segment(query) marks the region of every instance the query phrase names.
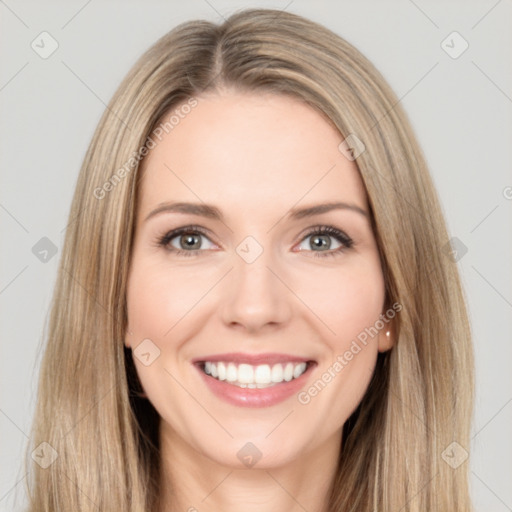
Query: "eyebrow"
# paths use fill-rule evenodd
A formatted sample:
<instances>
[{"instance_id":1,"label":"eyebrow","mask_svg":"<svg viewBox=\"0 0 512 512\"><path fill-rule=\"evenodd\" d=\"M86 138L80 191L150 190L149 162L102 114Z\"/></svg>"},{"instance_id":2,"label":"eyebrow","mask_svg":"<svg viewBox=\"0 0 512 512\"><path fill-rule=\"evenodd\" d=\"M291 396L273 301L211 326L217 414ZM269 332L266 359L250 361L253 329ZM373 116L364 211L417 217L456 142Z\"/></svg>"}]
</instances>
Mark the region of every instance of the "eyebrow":
<instances>
[{"instance_id":1,"label":"eyebrow","mask_svg":"<svg viewBox=\"0 0 512 512\"><path fill-rule=\"evenodd\" d=\"M204 203L170 202L161 203L161 204L149 213L145 219L145 223L151 218L162 213L175 213L190 214L204 217L224 222L224 217L222 213L216 206ZM308 217L325 213L334 210L347 210L356 212L367 218L369 217L368 212L359 206L351 203L341 202L329 202L301 208L290 209L286 216L293 220L299 220Z\"/></svg>"}]
</instances>

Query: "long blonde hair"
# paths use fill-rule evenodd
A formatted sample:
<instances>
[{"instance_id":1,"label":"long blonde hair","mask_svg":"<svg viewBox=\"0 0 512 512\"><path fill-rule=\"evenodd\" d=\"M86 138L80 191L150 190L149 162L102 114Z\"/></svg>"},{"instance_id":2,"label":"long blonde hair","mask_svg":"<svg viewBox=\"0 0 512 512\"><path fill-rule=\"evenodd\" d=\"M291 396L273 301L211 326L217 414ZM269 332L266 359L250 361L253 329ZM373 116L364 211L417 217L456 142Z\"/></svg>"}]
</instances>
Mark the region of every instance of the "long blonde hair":
<instances>
[{"instance_id":1,"label":"long blonde hair","mask_svg":"<svg viewBox=\"0 0 512 512\"><path fill-rule=\"evenodd\" d=\"M473 359L470 328L456 264L449 255L448 233L432 180L408 120L394 93L374 66L353 46L321 25L291 13L266 9L252 9L237 12L220 25L204 21L185 22L159 39L136 63L115 93L96 130L84 160L75 191L50 314L45 352L41 367L36 409L26 463L31 463L29 484L30 511L115 510L136 512L156 510L159 502L159 415L141 395L130 352L123 345L127 324L125 293L130 262L141 162L155 141L152 132L170 111L193 102L201 93L226 87L241 91L286 94L305 102L324 114L345 138L352 133L365 144L365 150L355 160L366 189L386 284L387 302L403 305L395 325L396 344L392 350L379 356L374 377L359 407L344 425L342 452L330 499L329 512L378 512L471 511L468 487L468 460L460 464L468 450L473 401ZM45 468L31 461L30 452L44 441L59 455ZM450 463L455 453L458 464Z\"/></svg>"}]
</instances>

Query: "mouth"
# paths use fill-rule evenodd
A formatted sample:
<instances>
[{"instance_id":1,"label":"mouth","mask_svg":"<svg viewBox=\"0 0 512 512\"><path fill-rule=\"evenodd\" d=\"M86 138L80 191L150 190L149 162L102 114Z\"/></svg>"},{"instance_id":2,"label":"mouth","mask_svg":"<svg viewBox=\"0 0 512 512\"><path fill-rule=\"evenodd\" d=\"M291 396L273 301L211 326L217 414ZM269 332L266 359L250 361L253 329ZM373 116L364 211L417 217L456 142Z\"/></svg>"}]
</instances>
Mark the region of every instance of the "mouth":
<instances>
[{"instance_id":1,"label":"mouth","mask_svg":"<svg viewBox=\"0 0 512 512\"><path fill-rule=\"evenodd\" d=\"M266 354L254 355L238 353L206 356L192 361L204 383L211 392L222 400L239 407L268 407L284 401L290 398L306 385L314 368L317 364L315 360L283 354Z\"/></svg>"},{"instance_id":2,"label":"mouth","mask_svg":"<svg viewBox=\"0 0 512 512\"><path fill-rule=\"evenodd\" d=\"M237 363L225 361L206 361L197 363L200 369L207 375L219 381L223 381L232 385L242 388L257 389L261 389L275 386L284 382L289 382L298 378L305 373L310 366L314 364L314 361L306 361L256 365L244 363Z\"/></svg>"}]
</instances>

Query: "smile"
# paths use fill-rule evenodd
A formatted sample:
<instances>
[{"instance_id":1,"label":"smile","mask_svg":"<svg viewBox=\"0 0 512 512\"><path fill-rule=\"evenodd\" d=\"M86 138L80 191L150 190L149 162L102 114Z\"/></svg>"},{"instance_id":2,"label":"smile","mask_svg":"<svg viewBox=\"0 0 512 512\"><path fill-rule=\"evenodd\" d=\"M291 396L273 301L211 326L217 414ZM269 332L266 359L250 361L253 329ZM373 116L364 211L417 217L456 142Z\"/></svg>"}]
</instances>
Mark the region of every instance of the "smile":
<instances>
[{"instance_id":1,"label":"smile","mask_svg":"<svg viewBox=\"0 0 512 512\"><path fill-rule=\"evenodd\" d=\"M238 407L252 407L259 408L273 406L292 398L305 386L318 362L308 357L283 353L263 353L255 354L236 352L204 355L191 360L207 390L223 401Z\"/></svg>"},{"instance_id":2,"label":"smile","mask_svg":"<svg viewBox=\"0 0 512 512\"><path fill-rule=\"evenodd\" d=\"M267 364L253 365L248 364L218 361L206 361L200 366L204 373L220 381L224 381L233 385L243 388L259 389L274 386L283 382L289 382L300 377L306 370L308 366L308 362L296 362L278 363L271 365Z\"/></svg>"}]
</instances>

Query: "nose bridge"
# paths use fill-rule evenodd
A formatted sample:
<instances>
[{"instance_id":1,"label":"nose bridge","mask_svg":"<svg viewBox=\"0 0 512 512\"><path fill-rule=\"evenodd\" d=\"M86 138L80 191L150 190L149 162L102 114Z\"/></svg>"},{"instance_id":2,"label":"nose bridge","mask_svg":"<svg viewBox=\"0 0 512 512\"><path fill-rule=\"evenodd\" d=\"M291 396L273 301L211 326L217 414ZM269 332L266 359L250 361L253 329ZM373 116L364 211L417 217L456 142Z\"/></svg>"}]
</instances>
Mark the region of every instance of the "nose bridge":
<instances>
[{"instance_id":1,"label":"nose bridge","mask_svg":"<svg viewBox=\"0 0 512 512\"><path fill-rule=\"evenodd\" d=\"M285 322L291 313L290 294L285 286L275 274L279 274L278 264L270 247L266 247L253 237L248 236L236 247L233 262L234 267L231 273L231 282L229 288L229 296L224 304L223 315L224 321L229 324L235 323L244 325L248 329L253 330L261 327L268 323L277 324Z\"/></svg>"}]
</instances>

